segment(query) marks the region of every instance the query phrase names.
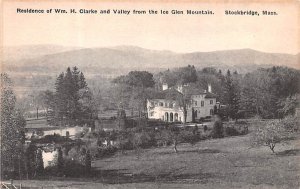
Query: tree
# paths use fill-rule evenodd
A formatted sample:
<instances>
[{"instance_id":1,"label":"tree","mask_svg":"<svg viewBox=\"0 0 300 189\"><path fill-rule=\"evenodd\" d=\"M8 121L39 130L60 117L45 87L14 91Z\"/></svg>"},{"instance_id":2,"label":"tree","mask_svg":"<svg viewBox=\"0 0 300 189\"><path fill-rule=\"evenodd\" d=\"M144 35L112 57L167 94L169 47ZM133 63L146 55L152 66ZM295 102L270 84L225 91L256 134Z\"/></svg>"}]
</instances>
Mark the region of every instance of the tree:
<instances>
[{"instance_id":1,"label":"tree","mask_svg":"<svg viewBox=\"0 0 300 189\"><path fill-rule=\"evenodd\" d=\"M41 149L37 149L36 154L36 156L35 161L36 159L35 168L35 176L42 175L44 171L44 164L43 160L42 151Z\"/></svg>"},{"instance_id":2,"label":"tree","mask_svg":"<svg viewBox=\"0 0 300 189\"><path fill-rule=\"evenodd\" d=\"M93 103L93 96L91 92L87 86L83 73L79 71L77 67L74 67L72 71L69 67L68 67L65 73L61 73L58 77L55 84L55 101L54 105L55 117L57 124L69 125L80 124L86 124L84 123L90 124L93 113L95 109L92 107Z\"/></svg>"},{"instance_id":3,"label":"tree","mask_svg":"<svg viewBox=\"0 0 300 189\"><path fill-rule=\"evenodd\" d=\"M87 150L85 156L85 170L88 174L91 170L91 155L90 150Z\"/></svg>"},{"instance_id":4,"label":"tree","mask_svg":"<svg viewBox=\"0 0 300 189\"><path fill-rule=\"evenodd\" d=\"M177 84L181 84L183 85L189 83L193 83L197 81L197 74L196 70L194 66L189 65L186 67L179 68L177 72L176 71L176 75L178 75L179 80Z\"/></svg>"},{"instance_id":5,"label":"tree","mask_svg":"<svg viewBox=\"0 0 300 189\"><path fill-rule=\"evenodd\" d=\"M299 102L299 101L296 95L288 97L285 99L279 99L278 102L278 107L279 105L280 109L278 109L278 114L282 116L279 117L282 117L290 115L294 115L295 113L296 107L298 106Z\"/></svg>"},{"instance_id":6,"label":"tree","mask_svg":"<svg viewBox=\"0 0 300 189\"><path fill-rule=\"evenodd\" d=\"M126 75L124 76L120 76L113 80L114 83L118 84L121 90L121 95L118 97L122 97L121 98L117 100L123 102L119 108L124 108L124 105L128 102L128 106L130 107L138 110L141 117L142 113L142 112L146 112L147 108L146 107L146 101L148 97L149 91L151 94L151 89L153 89L155 83L153 78L153 74L150 73L145 71L131 71Z\"/></svg>"},{"instance_id":7,"label":"tree","mask_svg":"<svg viewBox=\"0 0 300 189\"><path fill-rule=\"evenodd\" d=\"M35 170L36 155L37 147L33 144L32 143L26 148L25 155L25 167L26 175L27 179L32 178L34 176Z\"/></svg>"},{"instance_id":8,"label":"tree","mask_svg":"<svg viewBox=\"0 0 300 189\"><path fill-rule=\"evenodd\" d=\"M58 173L59 175L63 173L64 171L64 164L63 153L61 147L59 147L58 150L57 163L57 167Z\"/></svg>"},{"instance_id":9,"label":"tree","mask_svg":"<svg viewBox=\"0 0 300 189\"><path fill-rule=\"evenodd\" d=\"M269 121L263 126L257 129L257 131L253 133L253 135L251 137L251 142L252 146L267 146L274 154L275 152L275 146L280 143L285 142L291 137L291 132L285 129L282 121L277 120L275 121Z\"/></svg>"},{"instance_id":10,"label":"tree","mask_svg":"<svg viewBox=\"0 0 300 189\"><path fill-rule=\"evenodd\" d=\"M246 74L242 80L241 101L242 107L250 113L258 115L264 118L281 118L285 115L284 111L289 109L292 110L294 105L293 101L291 97L297 95L300 91L300 71L291 68L281 67L272 67L274 68L263 69L259 69L253 72Z\"/></svg>"},{"instance_id":11,"label":"tree","mask_svg":"<svg viewBox=\"0 0 300 189\"><path fill-rule=\"evenodd\" d=\"M9 176L9 174L15 174L13 176L20 175L22 171L21 169L23 161L22 159L23 153L23 145L25 141L25 126L26 122L21 113L15 108L16 98L12 89L12 82L7 74L1 74L1 130L0 134L1 134L0 140L1 148L1 177Z\"/></svg>"},{"instance_id":12,"label":"tree","mask_svg":"<svg viewBox=\"0 0 300 189\"><path fill-rule=\"evenodd\" d=\"M239 84L237 78L237 74L234 75L234 78L231 74L229 70L228 69L226 76L225 75L224 92L224 97L225 103L227 106L228 111L228 115L233 119L237 119L236 120L239 118L238 114L240 106L239 105L240 101L240 97Z\"/></svg>"},{"instance_id":13,"label":"tree","mask_svg":"<svg viewBox=\"0 0 300 189\"><path fill-rule=\"evenodd\" d=\"M224 136L224 131L223 124L220 118L217 115L213 118L215 119L214 122L213 126L212 135L215 138L223 138Z\"/></svg>"}]
</instances>

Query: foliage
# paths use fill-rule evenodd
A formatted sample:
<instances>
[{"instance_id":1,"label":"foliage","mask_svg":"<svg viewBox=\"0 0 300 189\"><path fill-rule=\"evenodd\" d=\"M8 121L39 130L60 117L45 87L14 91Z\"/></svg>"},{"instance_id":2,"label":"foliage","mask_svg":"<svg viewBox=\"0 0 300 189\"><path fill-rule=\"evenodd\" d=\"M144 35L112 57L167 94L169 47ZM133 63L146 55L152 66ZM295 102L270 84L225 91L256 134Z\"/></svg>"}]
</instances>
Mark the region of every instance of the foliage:
<instances>
[{"instance_id":1,"label":"foliage","mask_svg":"<svg viewBox=\"0 0 300 189\"><path fill-rule=\"evenodd\" d=\"M32 178L34 175L35 169L36 155L37 147L35 145L31 144L26 148L25 153L25 167L26 177L28 178Z\"/></svg>"},{"instance_id":2,"label":"foliage","mask_svg":"<svg viewBox=\"0 0 300 189\"><path fill-rule=\"evenodd\" d=\"M243 109L247 110L250 113L258 115L264 118L281 118L286 115L293 113L294 108L295 104L294 96L300 92L300 72L294 69L285 67L272 67L274 68L263 69L259 69L251 73L246 74L242 80L241 84L242 96L241 102L242 102Z\"/></svg>"},{"instance_id":3,"label":"foliage","mask_svg":"<svg viewBox=\"0 0 300 189\"><path fill-rule=\"evenodd\" d=\"M94 106L93 100L93 96L91 92L87 86L83 73L79 71L77 67L75 67L71 70L68 66L66 73L61 73L58 77L55 84L55 96L53 105L52 109L54 110L55 119L55 123L62 125L90 124L94 112L96 108Z\"/></svg>"},{"instance_id":4,"label":"foliage","mask_svg":"<svg viewBox=\"0 0 300 189\"><path fill-rule=\"evenodd\" d=\"M134 133L132 142L135 149L136 148L145 148L149 147L154 146L154 135L150 135L152 134L150 132L146 132L144 131L142 132Z\"/></svg>"},{"instance_id":5,"label":"foliage","mask_svg":"<svg viewBox=\"0 0 300 189\"><path fill-rule=\"evenodd\" d=\"M291 138L292 134L291 132L287 130L284 126L284 122L281 120L273 120L275 121L270 121L266 122L266 125L259 127L256 132L253 133L251 138L251 142L252 146L267 146L274 154L275 152L275 146L280 143L285 142Z\"/></svg>"},{"instance_id":6,"label":"foliage","mask_svg":"<svg viewBox=\"0 0 300 189\"><path fill-rule=\"evenodd\" d=\"M239 131L234 127L225 127L225 134L228 136L236 136L240 135Z\"/></svg>"},{"instance_id":7,"label":"foliage","mask_svg":"<svg viewBox=\"0 0 300 189\"><path fill-rule=\"evenodd\" d=\"M85 156L85 172L88 173L91 171L91 154L89 150L87 150Z\"/></svg>"},{"instance_id":8,"label":"foliage","mask_svg":"<svg viewBox=\"0 0 300 189\"><path fill-rule=\"evenodd\" d=\"M0 134L1 134L0 140L1 148L1 175L5 177L5 175L13 173L17 175L21 176L22 166L23 149L23 145L25 141L25 130L24 130L26 122L21 113L15 108L16 98L12 89L12 82L7 74L1 74L1 130Z\"/></svg>"},{"instance_id":9,"label":"foliage","mask_svg":"<svg viewBox=\"0 0 300 189\"><path fill-rule=\"evenodd\" d=\"M223 124L220 118L216 116L215 119L213 126L212 135L213 138L223 138L224 136L224 131Z\"/></svg>"},{"instance_id":10,"label":"foliage","mask_svg":"<svg viewBox=\"0 0 300 189\"><path fill-rule=\"evenodd\" d=\"M295 113L296 107L298 106L299 102L299 96L298 99L296 95L292 95L294 96L290 96L284 99L279 99L277 103L279 108L278 111L278 115L279 113L280 117L291 115L294 115Z\"/></svg>"},{"instance_id":11,"label":"foliage","mask_svg":"<svg viewBox=\"0 0 300 189\"><path fill-rule=\"evenodd\" d=\"M33 139L32 142L35 143L47 144L48 143L64 143L72 141L72 140L63 136L61 136L58 134L54 133L53 135L47 135L41 138L37 139Z\"/></svg>"},{"instance_id":12,"label":"foliage","mask_svg":"<svg viewBox=\"0 0 300 189\"><path fill-rule=\"evenodd\" d=\"M295 133L300 131L300 121L298 117L294 116L289 116L285 117L285 118L281 120L281 122L285 130L291 132L295 132Z\"/></svg>"},{"instance_id":13,"label":"foliage","mask_svg":"<svg viewBox=\"0 0 300 189\"><path fill-rule=\"evenodd\" d=\"M237 77L237 74L231 75L230 71L228 69L226 76L225 75L224 88L224 102L227 107L228 114L230 118L238 120L237 119L239 118L239 114L238 114L240 107L240 96L239 85Z\"/></svg>"},{"instance_id":14,"label":"foliage","mask_svg":"<svg viewBox=\"0 0 300 189\"><path fill-rule=\"evenodd\" d=\"M62 174L64 171L64 160L62 150L60 147L56 150L58 150L57 155L57 168L58 174Z\"/></svg>"},{"instance_id":15,"label":"foliage","mask_svg":"<svg viewBox=\"0 0 300 189\"><path fill-rule=\"evenodd\" d=\"M155 83L152 74L148 72L144 71L131 71L126 75L117 77L117 78L113 80L113 83L116 83L117 85L115 88L115 94L114 92L116 102L120 102L116 106L120 108L132 108L139 111L139 115L142 116L142 112L146 112L146 100L153 91L153 88Z\"/></svg>"},{"instance_id":16,"label":"foliage","mask_svg":"<svg viewBox=\"0 0 300 189\"><path fill-rule=\"evenodd\" d=\"M36 156L35 171L35 176L42 175L44 172L44 165L42 153L42 150L39 148L36 152Z\"/></svg>"}]
</instances>

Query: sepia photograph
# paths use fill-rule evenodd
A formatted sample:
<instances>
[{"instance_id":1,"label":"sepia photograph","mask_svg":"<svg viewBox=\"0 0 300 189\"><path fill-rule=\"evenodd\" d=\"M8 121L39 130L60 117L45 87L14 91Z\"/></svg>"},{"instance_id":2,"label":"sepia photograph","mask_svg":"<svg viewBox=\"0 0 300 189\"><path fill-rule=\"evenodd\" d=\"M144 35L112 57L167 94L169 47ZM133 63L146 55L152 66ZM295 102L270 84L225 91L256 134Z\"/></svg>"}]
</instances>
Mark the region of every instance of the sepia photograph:
<instances>
[{"instance_id":1,"label":"sepia photograph","mask_svg":"<svg viewBox=\"0 0 300 189\"><path fill-rule=\"evenodd\" d=\"M178 1L160 0L143 1L127 0L123 1L105 0L0 0L0 61L1 82L0 179L1 189L191 189L274 189L300 189L300 181L300 1L294 0L259 1L241 0L224 1L208 0L200 1L192 0Z\"/></svg>"}]
</instances>

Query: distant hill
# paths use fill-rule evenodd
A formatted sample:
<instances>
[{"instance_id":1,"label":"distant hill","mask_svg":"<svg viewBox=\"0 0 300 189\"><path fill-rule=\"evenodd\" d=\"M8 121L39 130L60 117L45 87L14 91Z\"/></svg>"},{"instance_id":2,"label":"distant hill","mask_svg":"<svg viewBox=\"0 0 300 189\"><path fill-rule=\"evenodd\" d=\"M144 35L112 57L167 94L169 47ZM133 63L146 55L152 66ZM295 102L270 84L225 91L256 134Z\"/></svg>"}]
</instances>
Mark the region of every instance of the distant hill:
<instances>
[{"instance_id":1,"label":"distant hill","mask_svg":"<svg viewBox=\"0 0 300 189\"><path fill-rule=\"evenodd\" d=\"M194 65L199 68L210 66L220 69L235 69L243 73L249 71L253 70L259 67L269 67L275 65L282 65L295 68L300 68L299 60L300 54L295 55L274 53L266 53L250 49L231 50L207 52L181 53L166 51L150 50L132 46L124 46L101 48L81 48L46 45L42 46L33 46L9 47L4 49L4 62L9 72L23 72L56 74L64 70L68 66L77 66L82 70L84 70L90 74L101 74L116 75L123 74L133 69L140 70L156 71L162 69L180 67L188 65Z\"/></svg>"},{"instance_id":2,"label":"distant hill","mask_svg":"<svg viewBox=\"0 0 300 189\"><path fill-rule=\"evenodd\" d=\"M22 46L9 46L2 49L1 50L3 54L3 59L5 62L8 61L13 61L26 59L35 58L45 55L74 50L76 49L80 49L80 47L68 47L56 45L26 45Z\"/></svg>"},{"instance_id":3,"label":"distant hill","mask_svg":"<svg viewBox=\"0 0 300 189\"><path fill-rule=\"evenodd\" d=\"M300 67L300 53L295 55L274 53L266 53L250 49L229 50L208 52L178 53L169 51L151 50L133 46L123 46L100 48L92 48L70 47L51 45L32 45L30 46L8 47L2 49L3 57L3 66L6 72L11 76L15 83L16 91L20 94L25 94L26 92L50 89L54 87L55 78L69 66L71 67L76 66L84 73L87 79L93 80L101 78L113 78L122 74L126 74L130 71L135 70L145 70L154 73L165 70L190 65L194 65L197 69L201 69L205 67L214 67L223 71L228 69L232 70L236 70L240 73L245 73L253 71L260 67L267 68L276 65L286 66L299 69Z\"/></svg>"}]
</instances>

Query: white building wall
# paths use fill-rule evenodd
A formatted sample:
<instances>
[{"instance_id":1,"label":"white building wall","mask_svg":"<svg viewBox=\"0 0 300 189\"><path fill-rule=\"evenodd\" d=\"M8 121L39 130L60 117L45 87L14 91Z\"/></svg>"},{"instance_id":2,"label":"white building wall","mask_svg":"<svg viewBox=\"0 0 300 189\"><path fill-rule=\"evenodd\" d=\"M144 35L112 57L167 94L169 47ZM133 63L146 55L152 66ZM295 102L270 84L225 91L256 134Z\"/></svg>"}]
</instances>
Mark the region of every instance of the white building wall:
<instances>
[{"instance_id":1,"label":"white building wall","mask_svg":"<svg viewBox=\"0 0 300 189\"><path fill-rule=\"evenodd\" d=\"M168 117L169 117L168 121L170 121L170 117L170 113L173 113L173 121L175 121L175 113L179 114L178 115L178 121L184 122L184 117L183 108L180 108L175 105L175 102L168 101L164 99L154 99L152 100L148 100L147 102L148 118L151 119L158 119L166 121L166 111L169 115ZM200 94L198 95L192 95L191 98L191 104L188 105L187 110L187 115L186 122L192 122L192 109L197 110L197 116L194 118L197 120L201 119L199 118L204 118L208 116L211 116L211 110L213 111L216 104L216 98L205 98L206 94ZM173 108L168 105L173 102Z\"/></svg>"},{"instance_id":2,"label":"white building wall","mask_svg":"<svg viewBox=\"0 0 300 189\"><path fill-rule=\"evenodd\" d=\"M147 102L147 106L148 118L151 119L159 119L165 121L172 122L177 121L183 121L184 119L183 111L181 108L177 107L175 102L168 101L163 99L156 99L152 100L148 100ZM171 121L171 112L173 115L173 120ZM173 103L173 108L169 106L171 102L172 105ZM166 114L167 112L168 116L166 118ZM177 120L175 114L177 114Z\"/></svg>"}]
</instances>

